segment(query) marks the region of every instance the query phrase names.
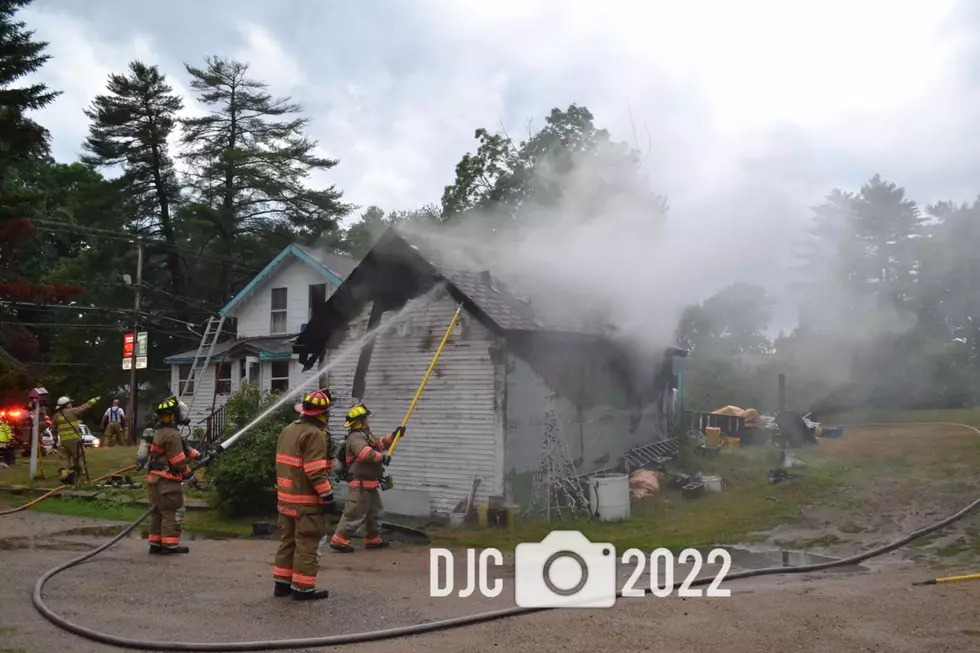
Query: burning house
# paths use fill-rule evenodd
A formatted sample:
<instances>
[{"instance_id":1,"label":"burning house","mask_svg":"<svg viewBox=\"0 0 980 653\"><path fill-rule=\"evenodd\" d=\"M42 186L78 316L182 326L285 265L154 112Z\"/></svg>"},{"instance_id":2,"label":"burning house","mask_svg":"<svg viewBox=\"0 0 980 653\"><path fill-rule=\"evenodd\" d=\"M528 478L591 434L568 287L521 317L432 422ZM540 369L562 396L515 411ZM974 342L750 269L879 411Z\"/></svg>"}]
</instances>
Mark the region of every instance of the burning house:
<instances>
[{"instance_id":1,"label":"burning house","mask_svg":"<svg viewBox=\"0 0 980 653\"><path fill-rule=\"evenodd\" d=\"M384 493L386 511L399 514L447 512L469 496L474 479L479 479L477 503L485 502L488 496L504 496L508 502L525 503L531 493L532 475L541 461L544 419L549 403L554 401L568 455L580 475L617 466L621 456L632 448L667 438L672 425L676 381L672 359L687 352L671 349L644 355L611 337L609 326L596 319L582 319L583 311L546 310L481 264L479 253L456 249L451 260L431 241L390 228L345 280L321 305L313 307L312 317L293 345L305 370L330 365L327 380L336 400L329 428L336 443L342 441L344 414L354 397L364 401L373 413L372 428L378 435L391 431L402 419L458 305L463 311L436 365L389 468L396 487ZM417 298L436 289L432 301L412 305L411 312L353 354L339 360L338 353Z\"/></svg>"}]
</instances>

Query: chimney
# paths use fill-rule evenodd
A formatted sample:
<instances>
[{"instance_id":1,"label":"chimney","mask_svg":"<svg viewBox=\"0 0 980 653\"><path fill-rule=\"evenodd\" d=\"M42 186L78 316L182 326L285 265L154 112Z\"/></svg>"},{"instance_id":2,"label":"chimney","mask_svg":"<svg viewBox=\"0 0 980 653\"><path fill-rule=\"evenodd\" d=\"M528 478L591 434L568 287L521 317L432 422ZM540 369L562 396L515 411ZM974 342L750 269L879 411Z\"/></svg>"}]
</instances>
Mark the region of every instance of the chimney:
<instances>
[{"instance_id":1,"label":"chimney","mask_svg":"<svg viewBox=\"0 0 980 653\"><path fill-rule=\"evenodd\" d=\"M479 277L481 282L489 287L492 291L496 292L498 291L496 282L495 281L488 270L484 270L479 273Z\"/></svg>"}]
</instances>

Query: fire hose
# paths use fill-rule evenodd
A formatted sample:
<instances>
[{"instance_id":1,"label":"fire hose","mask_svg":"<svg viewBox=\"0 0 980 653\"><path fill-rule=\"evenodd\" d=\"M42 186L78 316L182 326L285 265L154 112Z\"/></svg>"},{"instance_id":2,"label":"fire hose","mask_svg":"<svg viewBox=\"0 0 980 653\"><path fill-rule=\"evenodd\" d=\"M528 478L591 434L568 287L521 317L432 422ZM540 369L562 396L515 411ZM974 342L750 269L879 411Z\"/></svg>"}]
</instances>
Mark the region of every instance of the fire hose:
<instances>
[{"instance_id":1,"label":"fire hose","mask_svg":"<svg viewBox=\"0 0 980 653\"><path fill-rule=\"evenodd\" d=\"M0 516L10 515L27 509L40 502L72 486L68 485L61 485L53 489L23 505L10 509L0 511ZM129 471L134 470L135 466L131 465L109 473L94 479L93 484L108 478L114 475L120 474Z\"/></svg>"},{"instance_id":2,"label":"fire hose","mask_svg":"<svg viewBox=\"0 0 980 653\"><path fill-rule=\"evenodd\" d=\"M515 607L401 627L347 634L289 639L224 642L173 642L138 639L103 633L67 620L50 609L43 601L43 590L46 583L61 572L81 564L110 548L124 538L152 513L151 509L104 544L45 573L35 584L32 599L34 607L47 619L57 626L82 637L108 645L139 650L168 651L260 651L335 646L400 638L427 633L476 625L481 623L554 609L541 607L529 608ZM808 573L855 565L872 558L883 555L942 529L965 517L980 506L980 496L964 508L944 519L893 542L856 555L834 561L791 567L769 567L727 574L728 581L771 575ZM714 576L698 578L691 582L691 586L707 585L715 581ZM968 425L945 423L972 430L980 436L980 430ZM909 423L879 424L872 426L905 426ZM652 588L645 588L645 594L652 594ZM920 422L925 425L944 423Z\"/></svg>"},{"instance_id":3,"label":"fire hose","mask_svg":"<svg viewBox=\"0 0 980 653\"><path fill-rule=\"evenodd\" d=\"M400 638L432 632L460 628L491 621L555 609L544 607L525 608L515 607L394 628L356 633L288 639L227 642L173 642L131 638L104 633L70 621L55 612L43 602L43 591L46 583L57 575L93 558L122 540L152 514L152 508L107 542L48 571L38 579L33 589L32 602L38 612L56 626L90 640L113 646L137 650L170 651L256 651L326 647ZM980 497L962 509L944 519L889 544L839 560L793 567L770 567L727 574L726 579L736 580L769 575L816 572L839 567L847 567L890 552L948 526L966 516L980 506ZM460 313L461 307L456 311L448 329L402 422L403 427L410 416ZM192 468L190 478L194 477L194 472L232 445L247 429L243 429L220 444ZM689 586L704 586L716 581L713 576L696 578ZM954 425L972 430L980 436L980 430L964 424ZM389 446L389 454L393 451L398 438ZM286 397L303 390L302 385ZM652 593L653 587L645 589L645 594Z\"/></svg>"}]
</instances>

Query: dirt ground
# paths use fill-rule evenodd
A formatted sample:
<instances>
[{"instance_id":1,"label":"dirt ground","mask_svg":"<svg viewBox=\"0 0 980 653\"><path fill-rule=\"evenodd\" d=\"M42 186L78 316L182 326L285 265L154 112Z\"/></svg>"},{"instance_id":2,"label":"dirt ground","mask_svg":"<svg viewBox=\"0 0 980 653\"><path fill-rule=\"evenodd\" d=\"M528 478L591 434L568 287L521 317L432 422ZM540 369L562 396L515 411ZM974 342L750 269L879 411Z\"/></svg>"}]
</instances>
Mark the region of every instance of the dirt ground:
<instances>
[{"instance_id":1,"label":"dirt ground","mask_svg":"<svg viewBox=\"0 0 980 653\"><path fill-rule=\"evenodd\" d=\"M721 584L733 591L730 598L623 599L612 609L548 611L444 632L338 648L353 651L555 651L608 650L757 652L762 651L876 651L899 652L980 651L980 581L912 588L911 582L935 576L934 572L908 559L907 552L885 557L863 572L773 576ZM143 541L127 539L97 558L52 580L44 595L52 609L80 624L122 636L202 642L289 638L377 630L511 606L511 584L497 599L428 598L429 568L427 549L405 548L342 555L328 552L321 562L321 583L333 592L327 601L302 604L272 597L271 563L277 543L257 540L192 541L190 555L150 559ZM42 618L30 605L33 584L43 572L106 539L75 530L106 526L106 522L27 511L0 520L0 653L70 650L74 653L114 650L60 630Z\"/></svg>"}]
</instances>

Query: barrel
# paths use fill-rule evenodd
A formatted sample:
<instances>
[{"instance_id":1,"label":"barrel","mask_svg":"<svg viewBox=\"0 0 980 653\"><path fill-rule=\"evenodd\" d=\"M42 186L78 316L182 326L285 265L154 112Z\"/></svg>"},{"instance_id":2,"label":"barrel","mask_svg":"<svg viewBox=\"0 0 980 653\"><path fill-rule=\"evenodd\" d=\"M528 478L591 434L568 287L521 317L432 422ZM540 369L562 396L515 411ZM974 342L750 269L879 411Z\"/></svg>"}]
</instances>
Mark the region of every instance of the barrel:
<instances>
[{"instance_id":1,"label":"barrel","mask_svg":"<svg viewBox=\"0 0 980 653\"><path fill-rule=\"evenodd\" d=\"M590 502L590 511L593 518L602 521L613 521L628 520L630 516L629 476L625 474L616 474L612 475L596 475L589 478Z\"/></svg>"}]
</instances>

